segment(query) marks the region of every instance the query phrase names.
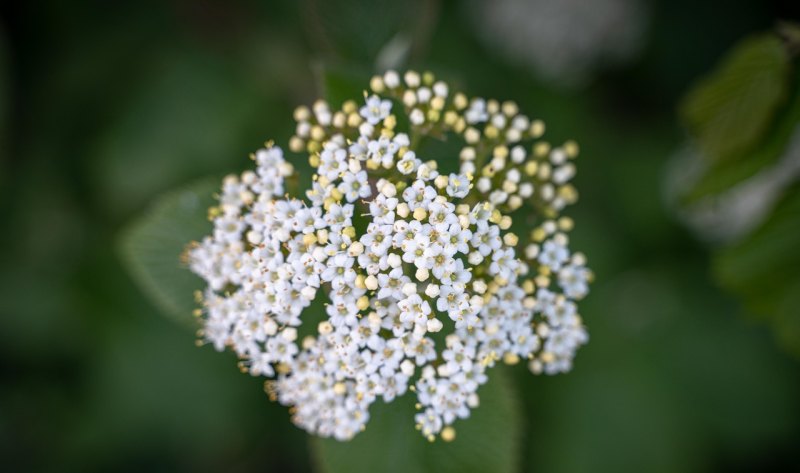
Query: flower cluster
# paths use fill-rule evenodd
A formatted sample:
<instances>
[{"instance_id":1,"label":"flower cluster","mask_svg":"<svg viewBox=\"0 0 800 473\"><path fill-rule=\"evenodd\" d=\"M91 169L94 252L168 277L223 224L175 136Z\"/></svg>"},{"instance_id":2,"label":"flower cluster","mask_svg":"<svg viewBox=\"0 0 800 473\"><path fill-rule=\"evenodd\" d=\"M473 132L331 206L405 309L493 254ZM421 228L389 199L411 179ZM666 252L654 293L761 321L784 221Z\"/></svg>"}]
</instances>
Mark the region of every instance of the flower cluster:
<instances>
[{"instance_id":1,"label":"flower cluster","mask_svg":"<svg viewBox=\"0 0 800 473\"><path fill-rule=\"evenodd\" d=\"M202 298L203 338L220 350L229 347L241 357L243 371L270 378L265 387L272 398L291 407L293 422L312 433L347 441L367 426L370 405L380 398L387 403L411 390L418 396L417 427L426 438L453 438L452 422L465 417L479 404L478 389L496 362L514 364L524 359L533 373L556 373L570 370L574 353L588 338L575 302L585 296L592 276L582 254L569 251L567 234L573 222L557 214L578 195L569 182L575 171L572 161L579 151L573 141L556 148L539 139L545 131L543 123L520 114L515 104L451 95L447 85L428 74L389 72L373 78L363 106L349 100L336 110L323 101L295 110L296 132L289 144L290 152L307 156L314 173L304 198L286 196L288 178L298 175L280 148L269 144L252 156L258 168L225 179L217 206L209 210L214 233L188 248L189 266L209 284ZM439 169L449 163L425 159L425 137L462 139L459 164L450 173ZM514 215L535 229L521 238L511 231Z\"/></svg>"}]
</instances>

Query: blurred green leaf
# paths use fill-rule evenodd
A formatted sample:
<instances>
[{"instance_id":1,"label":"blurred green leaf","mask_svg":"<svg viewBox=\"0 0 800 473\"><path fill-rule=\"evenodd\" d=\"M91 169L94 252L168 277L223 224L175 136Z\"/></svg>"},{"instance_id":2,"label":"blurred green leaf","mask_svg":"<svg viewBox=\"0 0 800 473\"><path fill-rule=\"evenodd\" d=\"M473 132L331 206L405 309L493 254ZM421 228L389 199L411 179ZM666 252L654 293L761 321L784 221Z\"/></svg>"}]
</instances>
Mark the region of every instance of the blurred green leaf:
<instances>
[{"instance_id":1,"label":"blurred green leaf","mask_svg":"<svg viewBox=\"0 0 800 473\"><path fill-rule=\"evenodd\" d=\"M454 441L447 443L440 439L430 444L414 427L414 396L411 392L390 404L376 402L370 412L371 418L365 431L347 443L329 439L311 438L312 448L319 471L326 473L350 473L371 471L385 473L481 473L485 472L502 473L517 471L520 453L520 436L522 413L512 385L502 367L489 371L490 380L479 389L481 405L472 411L470 417L455 424L457 435Z\"/></svg>"},{"instance_id":2,"label":"blurred green leaf","mask_svg":"<svg viewBox=\"0 0 800 473\"><path fill-rule=\"evenodd\" d=\"M757 314L770 318L782 342L794 352L800 356L800 312L796 303L800 277L797 270L800 266L800 202L800 184L789 189L768 220L748 238L718 252L714 260L714 274L723 287L741 296L748 308Z\"/></svg>"},{"instance_id":3,"label":"blurred green leaf","mask_svg":"<svg viewBox=\"0 0 800 473\"><path fill-rule=\"evenodd\" d=\"M720 193L742 181L755 175L756 173L774 163L781 157L800 121L800 77L797 77L792 92L791 102L776 114L774 125L768 130L760 144L750 152L741 155L734 159L713 162L710 166L682 199L687 203L692 203L706 196Z\"/></svg>"},{"instance_id":4,"label":"blurred green leaf","mask_svg":"<svg viewBox=\"0 0 800 473\"><path fill-rule=\"evenodd\" d=\"M685 98L679 108L682 118L700 145L704 155L713 161L723 161L750 150L759 142L772 123L775 113L785 98L790 64L788 54L778 37L772 34L763 34L745 39L732 51L715 72L698 83Z\"/></svg>"},{"instance_id":5,"label":"blurred green leaf","mask_svg":"<svg viewBox=\"0 0 800 473\"><path fill-rule=\"evenodd\" d=\"M710 195L720 194L773 165L786 155L788 146L800 123L800 78L792 68L790 57L794 27L784 25L778 30L785 42L777 34L764 34L750 37L739 43L713 74L701 82L685 97L680 110L683 119L700 148L700 159L706 160L706 166L701 177L681 197L684 204L690 204ZM783 200L773 209L765 209L764 222L759 229L731 245L716 252L714 256L714 274L720 285L741 298L748 310L770 321L778 339L791 351L800 355L800 312L790 300L800 285L797 269L800 265L800 248L797 244L797 237L800 233L800 186L796 185L783 193Z\"/></svg>"},{"instance_id":6,"label":"blurred green leaf","mask_svg":"<svg viewBox=\"0 0 800 473\"><path fill-rule=\"evenodd\" d=\"M197 304L194 300L194 292L202 288L202 280L190 272L181 261L181 255L189 242L199 240L210 232L211 226L206 217L206 211L214 202L212 195L219 187L219 180L210 178L169 193L158 199L146 214L134 222L123 232L120 242L122 258L132 276L143 290L164 313L183 321L188 321Z\"/></svg>"}]
</instances>

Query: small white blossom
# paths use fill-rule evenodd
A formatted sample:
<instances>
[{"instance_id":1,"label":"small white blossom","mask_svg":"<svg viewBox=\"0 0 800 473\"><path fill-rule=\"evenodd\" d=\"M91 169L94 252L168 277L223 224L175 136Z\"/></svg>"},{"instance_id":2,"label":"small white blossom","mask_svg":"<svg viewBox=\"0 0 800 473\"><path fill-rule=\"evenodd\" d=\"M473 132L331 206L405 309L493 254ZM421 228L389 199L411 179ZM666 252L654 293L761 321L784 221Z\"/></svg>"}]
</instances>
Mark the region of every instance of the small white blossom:
<instances>
[{"instance_id":1,"label":"small white blossom","mask_svg":"<svg viewBox=\"0 0 800 473\"><path fill-rule=\"evenodd\" d=\"M404 175L407 175L415 172L420 165L420 161L416 157L415 153L411 151L407 151L400 160L397 164L397 168L400 173Z\"/></svg>"},{"instance_id":2,"label":"small white blossom","mask_svg":"<svg viewBox=\"0 0 800 473\"><path fill-rule=\"evenodd\" d=\"M448 195L452 197L461 198L465 197L469 191L469 187L470 185L469 180L466 176L462 175L451 174L449 177L447 188L446 190Z\"/></svg>"},{"instance_id":3,"label":"small white blossom","mask_svg":"<svg viewBox=\"0 0 800 473\"><path fill-rule=\"evenodd\" d=\"M374 125L378 124L381 121L388 116L391 111L392 105L389 100L382 99L376 95L373 95L367 98L366 103L360 110L359 112L362 117L366 119L369 124Z\"/></svg>"}]
</instances>

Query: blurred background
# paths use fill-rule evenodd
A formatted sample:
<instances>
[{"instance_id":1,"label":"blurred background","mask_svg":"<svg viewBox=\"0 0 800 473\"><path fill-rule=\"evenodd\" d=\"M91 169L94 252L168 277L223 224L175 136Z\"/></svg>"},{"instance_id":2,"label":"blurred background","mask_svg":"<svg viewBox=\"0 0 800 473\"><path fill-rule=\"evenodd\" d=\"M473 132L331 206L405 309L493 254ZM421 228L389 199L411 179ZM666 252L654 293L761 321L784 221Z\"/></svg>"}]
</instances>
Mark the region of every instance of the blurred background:
<instances>
[{"instance_id":1,"label":"blurred background","mask_svg":"<svg viewBox=\"0 0 800 473\"><path fill-rule=\"evenodd\" d=\"M516 465L524 472L800 472L800 215L797 156L797 36L777 23L800 18L799 3L764 0L613 0L323 1L240 2L171 0L154 2L3 2L0 29L0 196L0 466L5 471L314 471L306 435L290 423L286 409L267 400L261 380L238 373L233 355L195 347L195 327L164 316L126 269L118 244L127 227L165 191L211 176L240 171L249 165L248 154L270 138L284 144L292 132L291 110L324 94L334 100L352 85L365 87L370 74L389 66L431 70L468 94L516 100L526 114L546 120L553 141L575 138L581 146L576 184L583 198L567 212L577 223L572 246L585 252L598 278L581 307L592 341L579 352L572 374L534 378L521 365L512 371L525 421ZM741 107L746 120L701 121L722 98L698 112L696 106L715 86L708 76L729 84L734 96L755 83L767 85ZM787 161L789 166L746 196L743 207L730 204L727 189ZM725 142L746 140L734 158L713 160L719 144L704 134L710 129ZM720 79L741 69L765 80ZM773 154L751 166L751 154L764 148ZM742 53L742 39L767 33ZM713 191L691 192L698 179Z\"/></svg>"}]
</instances>

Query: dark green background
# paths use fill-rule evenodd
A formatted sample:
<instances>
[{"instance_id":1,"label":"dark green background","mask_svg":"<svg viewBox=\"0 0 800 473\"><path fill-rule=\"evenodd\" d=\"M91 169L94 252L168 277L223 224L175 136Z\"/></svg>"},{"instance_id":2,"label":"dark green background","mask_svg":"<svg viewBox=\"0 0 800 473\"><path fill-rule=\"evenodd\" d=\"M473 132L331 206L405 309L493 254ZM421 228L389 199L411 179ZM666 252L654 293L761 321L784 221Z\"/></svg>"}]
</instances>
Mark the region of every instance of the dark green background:
<instances>
[{"instance_id":1,"label":"dark green background","mask_svg":"<svg viewBox=\"0 0 800 473\"><path fill-rule=\"evenodd\" d=\"M771 28L777 18L797 18L798 6L771 1L650 1L651 23L638 61L603 73L585 89L566 89L540 82L528 69L502 60L478 43L465 13L468 2L426 2L240 2L175 0L159 2L3 2L0 30L0 290L0 469L7 471L308 471L311 467L305 434L291 425L285 408L269 402L258 379L239 374L233 356L195 347L194 329L162 316L127 274L116 251L120 232L162 192L203 177L237 171L250 164L247 154L269 138L284 144L292 132L291 109L322 94L321 70L334 71L347 79L369 76L370 59L398 22L413 22L420 38L411 55L411 66L433 70L470 94L517 100L527 114L545 119L552 139L575 138L582 145L577 184L583 199L567 213L575 218L574 247L585 251L598 277L591 295L581 306L592 340L579 354L573 373L556 377L532 377L522 366L513 371L526 418L521 467L530 472L602 472L789 471L800 468L800 363L779 348L768 328L747 315L735 298L718 289L710 275L708 248L694 239L667 208L662 190L666 162L686 138L674 113L679 99L697 78L711 70L725 51L746 34Z\"/></svg>"}]
</instances>

